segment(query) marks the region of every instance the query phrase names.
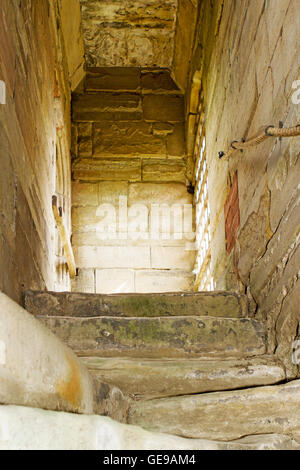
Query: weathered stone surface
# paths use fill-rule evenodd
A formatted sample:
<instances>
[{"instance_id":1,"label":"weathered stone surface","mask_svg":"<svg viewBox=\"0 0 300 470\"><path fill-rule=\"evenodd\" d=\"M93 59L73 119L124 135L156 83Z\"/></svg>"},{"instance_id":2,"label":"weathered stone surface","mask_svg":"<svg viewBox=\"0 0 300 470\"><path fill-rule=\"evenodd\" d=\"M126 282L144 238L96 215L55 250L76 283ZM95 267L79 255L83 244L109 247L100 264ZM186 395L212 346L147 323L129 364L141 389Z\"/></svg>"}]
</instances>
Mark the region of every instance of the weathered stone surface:
<instances>
[{"instance_id":1,"label":"weathered stone surface","mask_svg":"<svg viewBox=\"0 0 300 470\"><path fill-rule=\"evenodd\" d=\"M95 207L99 205L99 200L98 196L99 190L99 185L96 183L81 182L75 181L72 184L72 205L75 206L95 206Z\"/></svg>"},{"instance_id":2,"label":"weathered stone surface","mask_svg":"<svg viewBox=\"0 0 300 470\"><path fill-rule=\"evenodd\" d=\"M255 386L274 384L285 380L285 372L283 364L273 357L263 356L257 358L239 359L205 359L164 360L160 359L154 360L124 359L81 358L92 374L103 382L109 383L118 387L127 395L139 399L149 399L184 395L216 391L230 390Z\"/></svg>"},{"instance_id":3,"label":"weathered stone surface","mask_svg":"<svg viewBox=\"0 0 300 470\"><path fill-rule=\"evenodd\" d=\"M112 121L117 120L134 121L142 119L142 113L141 100L139 94L127 93L87 93L83 95L74 95L73 100L73 112L72 116L74 122L83 121L94 122L106 120Z\"/></svg>"},{"instance_id":4,"label":"weathered stone surface","mask_svg":"<svg viewBox=\"0 0 300 470\"><path fill-rule=\"evenodd\" d=\"M93 382L87 370L70 349L64 345L47 329L24 310L5 295L0 293L0 386L0 403L5 404L14 404L56 410L91 414L94 408Z\"/></svg>"},{"instance_id":5,"label":"weathered stone surface","mask_svg":"<svg viewBox=\"0 0 300 470\"><path fill-rule=\"evenodd\" d=\"M100 1L81 0L83 24L83 33L88 65L93 66L111 66L120 67L124 66L169 67L172 61L177 2L173 0L166 0L163 4L157 1L149 0L145 2L136 1L131 3L110 1L104 3Z\"/></svg>"},{"instance_id":6,"label":"weathered stone surface","mask_svg":"<svg viewBox=\"0 0 300 470\"><path fill-rule=\"evenodd\" d=\"M128 159L124 160L116 159L79 159L73 162L73 177L75 180L90 181L130 181L135 182L141 180L141 163L140 159Z\"/></svg>"},{"instance_id":7,"label":"weathered stone surface","mask_svg":"<svg viewBox=\"0 0 300 470\"><path fill-rule=\"evenodd\" d=\"M300 381L296 381L283 385L277 385L237 391L223 392L181 397L159 399L143 402L137 402L132 405L129 417L129 422L157 432L166 432L180 435L185 437L217 439L224 441L236 439L253 434L286 433L291 433L299 428L300 416L299 396L300 392Z\"/></svg>"},{"instance_id":8,"label":"weathered stone surface","mask_svg":"<svg viewBox=\"0 0 300 470\"><path fill-rule=\"evenodd\" d=\"M144 157L159 156L166 157L166 144L163 137L153 135L152 131L152 127L150 123L147 123L143 122L108 122L98 123L95 125L94 140L94 154L96 157L103 156L138 156Z\"/></svg>"},{"instance_id":9,"label":"weathered stone surface","mask_svg":"<svg viewBox=\"0 0 300 470\"><path fill-rule=\"evenodd\" d=\"M262 324L252 319L237 319L205 317L182 317L132 318L102 317L90 318L37 316L41 321L64 342L80 356L99 356L103 357L125 355L132 357L147 357L151 358L170 357L187 357L216 356L221 354L228 357L261 355L265 353L265 333Z\"/></svg>"},{"instance_id":10,"label":"weathered stone surface","mask_svg":"<svg viewBox=\"0 0 300 470\"><path fill-rule=\"evenodd\" d=\"M159 116L159 120L165 122L184 122L184 97L180 95L154 95L148 94L143 96L143 116L146 121L157 121Z\"/></svg>"},{"instance_id":11,"label":"weathered stone surface","mask_svg":"<svg viewBox=\"0 0 300 470\"><path fill-rule=\"evenodd\" d=\"M123 67L114 68L112 67L100 67L98 68L89 68L87 71L85 87L87 91L135 91L139 90L141 83L140 72L140 68Z\"/></svg>"},{"instance_id":12,"label":"weathered stone surface","mask_svg":"<svg viewBox=\"0 0 300 470\"><path fill-rule=\"evenodd\" d=\"M171 77L169 71L159 70L155 72L147 71L142 72L141 77L141 87L143 91L147 91L164 92L162 93L169 92L179 92L180 90Z\"/></svg>"},{"instance_id":13,"label":"weathered stone surface","mask_svg":"<svg viewBox=\"0 0 300 470\"><path fill-rule=\"evenodd\" d=\"M176 160L160 161L156 159L151 159L151 161L144 161L142 165L142 177L143 181L148 182L167 182L186 183L185 171L186 173L186 166L184 160Z\"/></svg>"},{"instance_id":14,"label":"weathered stone surface","mask_svg":"<svg viewBox=\"0 0 300 470\"><path fill-rule=\"evenodd\" d=\"M78 276L76 276L74 280L73 278L71 285L72 289L73 292L90 293L94 293L95 291L95 270L93 269L79 269Z\"/></svg>"},{"instance_id":15,"label":"weathered stone surface","mask_svg":"<svg viewBox=\"0 0 300 470\"><path fill-rule=\"evenodd\" d=\"M117 423L109 418L101 416L80 416L73 414L52 412L37 409L9 406L0 406L0 450L95 450L99 451L126 450L248 450L292 450L300 448L298 440L299 431L295 431L295 437L282 434L274 434L251 436L231 442L222 442L194 439L185 439L180 437L157 433L152 433L141 428L134 426Z\"/></svg>"},{"instance_id":16,"label":"weathered stone surface","mask_svg":"<svg viewBox=\"0 0 300 470\"><path fill-rule=\"evenodd\" d=\"M122 391L113 384L109 384L102 381L98 378L94 376L94 408L93 413L96 415L108 416L113 419L121 423L127 423L127 416L131 400L128 396L124 395Z\"/></svg>"},{"instance_id":17,"label":"weathered stone surface","mask_svg":"<svg viewBox=\"0 0 300 470\"><path fill-rule=\"evenodd\" d=\"M129 187L128 201L129 205L134 204L146 204L148 207L152 204L168 204L170 207L174 204L179 204L183 206L186 204L192 204L192 195L188 193L187 189L185 184L177 183L132 183Z\"/></svg>"},{"instance_id":18,"label":"weathered stone surface","mask_svg":"<svg viewBox=\"0 0 300 470\"><path fill-rule=\"evenodd\" d=\"M136 295L119 294L115 295L89 295L75 292L69 293L39 292L28 291L25 294L25 307L32 315L92 317L103 316L126 317L152 317L175 316L206 316L230 318L246 317L247 313L247 302L246 297L224 292L181 293Z\"/></svg>"}]
</instances>

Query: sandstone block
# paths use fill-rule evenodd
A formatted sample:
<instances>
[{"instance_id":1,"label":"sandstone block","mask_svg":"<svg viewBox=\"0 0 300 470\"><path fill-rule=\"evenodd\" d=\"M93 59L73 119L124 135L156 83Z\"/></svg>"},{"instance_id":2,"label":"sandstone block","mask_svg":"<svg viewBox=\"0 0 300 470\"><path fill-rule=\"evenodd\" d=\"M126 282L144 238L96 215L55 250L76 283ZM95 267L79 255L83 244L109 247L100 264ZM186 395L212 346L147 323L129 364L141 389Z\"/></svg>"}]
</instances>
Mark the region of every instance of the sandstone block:
<instances>
[{"instance_id":1,"label":"sandstone block","mask_svg":"<svg viewBox=\"0 0 300 470\"><path fill-rule=\"evenodd\" d=\"M140 159L128 159L124 160L116 159L79 159L73 162L73 177L75 180L88 181L130 181L135 182L141 180L141 163Z\"/></svg>"},{"instance_id":2,"label":"sandstone block","mask_svg":"<svg viewBox=\"0 0 300 470\"><path fill-rule=\"evenodd\" d=\"M157 121L159 116L159 121L170 122L184 122L184 97L179 95L149 95L143 95L143 116L146 121Z\"/></svg>"},{"instance_id":3,"label":"sandstone block","mask_svg":"<svg viewBox=\"0 0 300 470\"><path fill-rule=\"evenodd\" d=\"M150 123L140 122L104 122L95 124L94 143L94 154L96 157L103 156L143 156L145 157L158 156L166 157L166 146L163 137L152 135L152 128Z\"/></svg>"},{"instance_id":4,"label":"sandstone block","mask_svg":"<svg viewBox=\"0 0 300 470\"><path fill-rule=\"evenodd\" d=\"M223 292L176 293L150 294L146 295L140 294L94 295L75 293L62 293L26 291L25 296L25 305L27 310L34 315L65 316L98 317L96 316L133 317L195 316L206 316L230 318L238 318L247 316L247 298L233 293ZM167 276L168 273L159 271L151 272L139 271L143 275L147 274L160 277ZM186 276L187 273L178 272L178 276Z\"/></svg>"},{"instance_id":5,"label":"sandstone block","mask_svg":"<svg viewBox=\"0 0 300 470\"><path fill-rule=\"evenodd\" d=\"M75 206L95 206L95 207L99 205L98 195L98 191L99 187L97 183L93 183L73 181L72 184L72 205Z\"/></svg>"},{"instance_id":6,"label":"sandstone block","mask_svg":"<svg viewBox=\"0 0 300 470\"><path fill-rule=\"evenodd\" d=\"M93 269L80 269L77 277L71 281L72 291L73 292L90 293L94 293L95 291L95 273Z\"/></svg>"},{"instance_id":7,"label":"sandstone block","mask_svg":"<svg viewBox=\"0 0 300 470\"><path fill-rule=\"evenodd\" d=\"M152 159L154 160L148 161L144 161L142 165L142 178L144 182L170 182L185 183L186 179L185 176L186 166L184 160L168 161L161 161Z\"/></svg>"},{"instance_id":8,"label":"sandstone block","mask_svg":"<svg viewBox=\"0 0 300 470\"><path fill-rule=\"evenodd\" d=\"M177 269L181 270L192 271L194 266L195 260L195 251L188 251L181 248L173 247L151 247L151 267L155 269Z\"/></svg>"},{"instance_id":9,"label":"sandstone block","mask_svg":"<svg viewBox=\"0 0 300 470\"><path fill-rule=\"evenodd\" d=\"M160 399L136 403L130 408L129 423L139 425L155 432L165 432L182 435L186 437L210 439L220 439L224 441L228 441L255 434L284 433L288 434L299 428L300 416L299 394L300 390L300 380L285 384L237 391L219 392L199 395Z\"/></svg>"},{"instance_id":10,"label":"sandstone block","mask_svg":"<svg viewBox=\"0 0 300 470\"><path fill-rule=\"evenodd\" d=\"M116 68L108 67L100 67L98 68L89 68L87 72L86 79L86 91L127 91L129 92L136 91L140 88L140 69L132 67L120 67Z\"/></svg>"},{"instance_id":11,"label":"sandstone block","mask_svg":"<svg viewBox=\"0 0 300 470\"><path fill-rule=\"evenodd\" d=\"M180 357L196 357L225 355L223 357L251 356L264 354L266 349L264 327L258 322L251 319L236 319L205 317L186 317L128 318L104 317L89 318L69 317L56 317L38 316L41 322L45 325L80 356L99 356L103 357L118 356L158 358L165 357L171 358Z\"/></svg>"},{"instance_id":12,"label":"sandstone block","mask_svg":"<svg viewBox=\"0 0 300 470\"><path fill-rule=\"evenodd\" d=\"M148 399L196 394L208 392L240 389L248 387L274 384L285 380L285 372L283 364L273 357L262 356L257 358L239 359L181 359L173 360L165 359L153 360L109 358L105 359L91 357L82 359L92 375L102 381L116 386L128 395L136 399Z\"/></svg>"},{"instance_id":13,"label":"sandstone block","mask_svg":"<svg viewBox=\"0 0 300 470\"><path fill-rule=\"evenodd\" d=\"M138 94L126 93L88 93L90 94L78 95L74 95L73 100L73 121L78 122L83 121L94 122L106 120L113 121L133 121L140 120L142 117L142 110L140 98Z\"/></svg>"}]
</instances>

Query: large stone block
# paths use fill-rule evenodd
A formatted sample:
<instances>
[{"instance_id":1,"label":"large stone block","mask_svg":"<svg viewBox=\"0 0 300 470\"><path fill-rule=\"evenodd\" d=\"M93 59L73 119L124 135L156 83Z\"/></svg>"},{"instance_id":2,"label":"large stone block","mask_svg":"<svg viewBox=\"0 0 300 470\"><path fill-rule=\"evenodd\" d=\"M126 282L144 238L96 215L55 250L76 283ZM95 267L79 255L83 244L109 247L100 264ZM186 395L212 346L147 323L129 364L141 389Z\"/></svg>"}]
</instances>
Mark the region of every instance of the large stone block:
<instances>
[{"instance_id":1,"label":"large stone block","mask_svg":"<svg viewBox=\"0 0 300 470\"><path fill-rule=\"evenodd\" d=\"M184 124L177 124L174 126L174 130L172 134L168 135L167 142L167 153L168 157L181 157L186 155L185 129Z\"/></svg>"},{"instance_id":2,"label":"large stone block","mask_svg":"<svg viewBox=\"0 0 300 470\"><path fill-rule=\"evenodd\" d=\"M96 294L106 294L127 293L131 293L135 292L135 274L133 270L121 269L97 269L96 272Z\"/></svg>"},{"instance_id":3,"label":"large stone block","mask_svg":"<svg viewBox=\"0 0 300 470\"><path fill-rule=\"evenodd\" d=\"M73 95L73 121L77 122L83 121L94 122L106 120L113 121L119 121L123 120L127 121L138 120L142 119L142 112L141 99L138 94L128 93L87 93L83 95Z\"/></svg>"},{"instance_id":4,"label":"large stone block","mask_svg":"<svg viewBox=\"0 0 300 470\"><path fill-rule=\"evenodd\" d=\"M93 145L94 149L94 156L98 157L101 156L141 156L145 157L158 156L166 157L166 145L163 137L153 135L152 131L152 127L150 123L140 122L103 122L95 124L94 133L94 141Z\"/></svg>"},{"instance_id":5,"label":"large stone block","mask_svg":"<svg viewBox=\"0 0 300 470\"><path fill-rule=\"evenodd\" d=\"M124 294L110 295L93 295L78 293L39 292L27 291L25 295L25 305L27 310L34 315L61 316L70 317L74 316L87 317L108 316L121 317L153 317L176 316L206 316L230 318L246 317L248 311L247 298L233 293L223 292L211 292L155 294L144 295L140 294L128 295ZM136 276L140 273L144 275L163 277L168 275L181 277L188 276L192 279L192 274L183 272L171 273L156 271L136 272Z\"/></svg>"},{"instance_id":6,"label":"large stone block","mask_svg":"<svg viewBox=\"0 0 300 470\"><path fill-rule=\"evenodd\" d=\"M286 376L283 364L274 357L263 356L258 358L236 359L181 359L173 360L165 359L155 360L103 358L81 358L91 373L102 381L118 387L127 395L135 399L148 399L196 394L208 392L238 389L249 387L268 385L282 382Z\"/></svg>"},{"instance_id":7,"label":"large stone block","mask_svg":"<svg viewBox=\"0 0 300 470\"><path fill-rule=\"evenodd\" d=\"M195 260L195 251L188 251L183 248L177 247L151 247L151 267L154 269L175 269L188 271L192 271L194 266Z\"/></svg>"},{"instance_id":8,"label":"large stone block","mask_svg":"<svg viewBox=\"0 0 300 470\"><path fill-rule=\"evenodd\" d=\"M142 204L149 206L152 204L168 204L170 207L174 204L179 204L183 206L186 204L192 204L193 199L192 195L188 193L186 185L179 183L133 183L129 185L129 190L128 201L130 205L135 203Z\"/></svg>"},{"instance_id":9,"label":"large stone block","mask_svg":"<svg viewBox=\"0 0 300 470\"><path fill-rule=\"evenodd\" d=\"M79 268L96 268L100 269L121 268L143 269L150 268L150 247L140 247L130 246L124 247L115 245L113 246L103 246L93 247L88 246L76 247L74 251L76 262Z\"/></svg>"},{"instance_id":10,"label":"large stone block","mask_svg":"<svg viewBox=\"0 0 300 470\"><path fill-rule=\"evenodd\" d=\"M94 269L80 269L77 276L71 282L72 292L91 293L95 293L95 273Z\"/></svg>"},{"instance_id":11,"label":"large stone block","mask_svg":"<svg viewBox=\"0 0 300 470\"><path fill-rule=\"evenodd\" d=\"M137 158L135 159L108 159L78 159L74 161L72 169L73 169L73 178L76 180L96 182L97 181L133 181L131 182L141 181L141 160Z\"/></svg>"},{"instance_id":12,"label":"large stone block","mask_svg":"<svg viewBox=\"0 0 300 470\"><path fill-rule=\"evenodd\" d=\"M143 116L146 121L155 121L159 120L165 122L184 122L184 97L180 95L143 95Z\"/></svg>"},{"instance_id":13,"label":"large stone block","mask_svg":"<svg viewBox=\"0 0 300 470\"><path fill-rule=\"evenodd\" d=\"M87 91L126 91L130 92L139 90L141 83L140 72L140 68L122 67L115 68L109 67L101 67L97 68L89 68L87 72L85 85Z\"/></svg>"},{"instance_id":14,"label":"large stone block","mask_svg":"<svg viewBox=\"0 0 300 470\"><path fill-rule=\"evenodd\" d=\"M144 182L171 182L184 183L186 182L186 178L185 174L186 170L186 165L184 160L176 160L160 161L156 159L152 159L151 161L143 161L142 168L142 178Z\"/></svg>"},{"instance_id":15,"label":"large stone block","mask_svg":"<svg viewBox=\"0 0 300 470\"><path fill-rule=\"evenodd\" d=\"M129 423L144 427L154 432L164 432L192 438L217 439L228 441L255 434L283 433L288 434L300 428L300 407L299 403L300 381L295 381L284 385L278 385L237 391L219 392L199 395L159 399L143 402L137 402L132 406L129 416Z\"/></svg>"},{"instance_id":16,"label":"large stone block","mask_svg":"<svg viewBox=\"0 0 300 470\"><path fill-rule=\"evenodd\" d=\"M236 319L208 317L195 317L185 316L179 317L135 318L99 317L91 318L69 317L56 317L38 316L41 322L45 325L80 356L89 356L114 357L118 356L158 358L165 357L171 358L180 357L214 357L219 355L226 357L247 357L264 354L266 349L264 328L261 323L251 319Z\"/></svg>"},{"instance_id":17,"label":"large stone block","mask_svg":"<svg viewBox=\"0 0 300 470\"><path fill-rule=\"evenodd\" d=\"M99 186L96 182L91 184L87 182L83 182L74 181L72 184L72 206L98 206L99 204L98 194L99 190Z\"/></svg>"},{"instance_id":18,"label":"large stone block","mask_svg":"<svg viewBox=\"0 0 300 470\"><path fill-rule=\"evenodd\" d=\"M194 287L195 276L190 272L170 270L156 270L138 270L135 275L135 284L137 293L154 293L177 292L185 292L192 291ZM186 310L185 307L177 310L179 314L185 314Z\"/></svg>"},{"instance_id":19,"label":"large stone block","mask_svg":"<svg viewBox=\"0 0 300 470\"><path fill-rule=\"evenodd\" d=\"M142 71L141 78L141 85L143 92L149 92L153 91L162 93L171 92L180 92L178 87L172 79L168 70L158 70L153 72L151 71Z\"/></svg>"}]
</instances>

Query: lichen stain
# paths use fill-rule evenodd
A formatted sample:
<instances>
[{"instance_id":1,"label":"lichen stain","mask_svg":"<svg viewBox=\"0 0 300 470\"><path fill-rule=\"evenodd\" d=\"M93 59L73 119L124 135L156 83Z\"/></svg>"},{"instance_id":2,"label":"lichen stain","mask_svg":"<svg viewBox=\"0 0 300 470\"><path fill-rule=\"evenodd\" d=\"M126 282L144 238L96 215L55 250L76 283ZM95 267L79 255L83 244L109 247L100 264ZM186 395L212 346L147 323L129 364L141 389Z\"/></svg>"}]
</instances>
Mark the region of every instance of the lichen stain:
<instances>
[{"instance_id":1,"label":"lichen stain","mask_svg":"<svg viewBox=\"0 0 300 470\"><path fill-rule=\"evenodd\" d=\"M82 397L82 389L80 375L80 370L79 366L70 356L66 355L66 359L69 365L70 369L69 380L57 380L55 384L55 388L56 392L61 398L65 400L69 403L74 407L75 411L78 411L81 403Z\"/></svg>"}]
</instances>

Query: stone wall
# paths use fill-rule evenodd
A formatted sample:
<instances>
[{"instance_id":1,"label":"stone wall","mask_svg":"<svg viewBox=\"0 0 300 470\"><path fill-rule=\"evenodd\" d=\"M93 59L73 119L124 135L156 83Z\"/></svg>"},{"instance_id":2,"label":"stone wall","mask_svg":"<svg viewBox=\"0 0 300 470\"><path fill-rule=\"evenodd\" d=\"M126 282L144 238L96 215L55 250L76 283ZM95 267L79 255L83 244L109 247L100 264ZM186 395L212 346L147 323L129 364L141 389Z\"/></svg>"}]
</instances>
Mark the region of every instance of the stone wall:
<instances>
[{"instance_id":1,"label":"stone wall","mask_svg":"<svg viewBox=\"0 0 300 470\"><path fill-rule=\"evenodd\" d=\"M57 28L59 13L56 2L23 0L19 2L14 0L2 0L0 14L0 78L6 85L6 104L0 104L0 263L1 267L0 280L0 289L20 303L23 289L53 289L59 281L61 287L68 287L68 275L56 266L66 262L62 256L56 258L56 254L61 255L55 245L55 226L52 212L51 201L56 189L56 155L57 133L59 133L64 150L62 157L65 175L68 176L69 160L69 149L68 115L70 111L70 93L65 65L58 57L63 57L64 40ZM68 199L71 184L67 183L64 196ZM70 215L67 206L65 216L67 225Z\"/></svg>"},{"instance_id":2,"label":"stone wall","mask_svg":"<svg viewBox=\"0 0 300 470\"><path fill-rule=\"evenodd\" d=\"M86 79L73 98L73 206L72 213L73 235L72 239L79 275L73 285L74 291L105 293L128 292L151 292L192 290L194 277L192 273L194 261L194 251L185 251L187 239L177 234L182 230L175 213L171 211L171 226L168 234L168 214L162 209L157 237L153 237L151 233L153 210L163 203L171 209L172 205L179 204L183 214L185 205L192 205L192 196L188 193L186 185L186 162L184 120L184 98L166 70L142 70L137 68L119 69L93 68L88 71ZM105 214L100 211L103 204L111 204L115 210L109 221L112 226L106 233L114 231L117 221L118 237L103 240L99 234L99 226ZM144 223L137 229L140 237L136 238L136 226L142 215ZM121 217L122 206L126 207L126 215ZM118 226L122 217L123 227Z\"/></svg>"},{"instance_id":3,"label":"stone wall","mask_svg":"<svg viewBox=\"0 0 300 470\"><path fill-rule=\"evenodd\" d=\"M217 158L219 151L228 149L232 141L252 137L258 130L271 124L276 126L282 120L285 128L299 123L300 111L294 82L300 79L299 40L300 36L299 5L298 0L252 0L229 2L221 1L215 2L203 2L200 11L198 29L194 45L194 56L190 79L201 76L206 110L207 155L209 170L209 194L211 213L213 267L217 288L245 291L252 297L257 307L257 316L267 318L270 335L270 351L276 351L277 355L286 362L289 374L293 378L298 372L298 367L292 364L292 342L297 337L300 314L299 302L300 294L299 270L300 212L299 206L300 139L269 139L259 146L243 152L236 152L228 161ZM234 213L238 214L238 207L228 207L229 195L234 193L235 177L236 172L240 215L239 229L234 221ZM232 251L227 249L228 244L234 244ZM232 211L232 224L227 218ZM188 93L195 100L191 88ZM236 196L231 203L236 206Z\"/></svg>"}]
</instances>

